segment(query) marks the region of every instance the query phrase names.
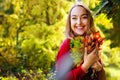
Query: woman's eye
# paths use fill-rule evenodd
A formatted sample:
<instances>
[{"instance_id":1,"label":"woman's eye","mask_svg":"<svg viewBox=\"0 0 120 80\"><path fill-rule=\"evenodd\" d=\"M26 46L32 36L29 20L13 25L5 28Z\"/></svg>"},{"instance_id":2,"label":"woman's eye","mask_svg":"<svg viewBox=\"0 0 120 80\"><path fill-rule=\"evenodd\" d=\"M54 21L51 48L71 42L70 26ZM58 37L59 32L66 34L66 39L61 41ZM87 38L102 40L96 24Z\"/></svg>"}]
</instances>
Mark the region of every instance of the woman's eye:
<instances>
[{"instance_id":1,"label":"woman's eye","mask_svg":"<svg viewBox=\"0 0 120 80\"><path fill-rule=\"evenodd\" d=\"M87 15L83 15L82 18L85 19L89 17Z\"/></svg>"},{"instance_id":2,"label":"woman's eye","mask_svg":"<svg viewBox=\"0 0 120 80\"><path fill-rule=\"evenodd\" d=\"M78 19L75 17L71 18L74 19Z\"/></svg>"},{"instance_id":3,"label":"woman's eye","mask_svg":"<svg viewBox=\"0 0 120 80\"><path fill-rule=\"evenodd\" d=\"M86 16L81 17L84 19L89 18Z\"/></svg>"}]
</instances>

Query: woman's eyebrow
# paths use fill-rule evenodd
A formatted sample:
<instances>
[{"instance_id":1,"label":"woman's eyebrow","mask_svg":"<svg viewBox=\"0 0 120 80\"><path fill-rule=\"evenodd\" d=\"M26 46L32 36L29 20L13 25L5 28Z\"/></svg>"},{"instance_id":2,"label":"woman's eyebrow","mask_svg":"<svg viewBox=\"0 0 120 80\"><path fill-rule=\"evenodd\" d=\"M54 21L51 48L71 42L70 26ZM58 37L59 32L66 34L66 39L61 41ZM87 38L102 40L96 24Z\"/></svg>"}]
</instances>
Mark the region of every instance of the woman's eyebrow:
<instances>
[{"instance_id":1,"label":"woman's eyebrow","mask_svg":"<svg viewBox=\"0 0 120 80\"><path fill-rule=\"evenodd\" d=\"M84 14L80 15L82 16L88 16L88 14L86 13ZM70 15L74 17L75 16L76 17L78 15L72 14L74 15Z\"/></svg>"},{"instance_id":2,"label":"woman's eyebrow","mask_svg":"<svg viewBox=\"0 0 120 80\"><path fill-rule=\"evenodd\" d=\"M76 15L70 15L73 16L78 16Z\"/></svg>"},{"instance_id":3,"label":"woman's eyebrow","mask_svg":"<svg viewBox=\"0 0 120 80\"><path fill-rule=\"evenodd\" d=\"M86 13L81 15L84 16L84 15L87 16L89 15Z\"/></svg>"}]
</instances>

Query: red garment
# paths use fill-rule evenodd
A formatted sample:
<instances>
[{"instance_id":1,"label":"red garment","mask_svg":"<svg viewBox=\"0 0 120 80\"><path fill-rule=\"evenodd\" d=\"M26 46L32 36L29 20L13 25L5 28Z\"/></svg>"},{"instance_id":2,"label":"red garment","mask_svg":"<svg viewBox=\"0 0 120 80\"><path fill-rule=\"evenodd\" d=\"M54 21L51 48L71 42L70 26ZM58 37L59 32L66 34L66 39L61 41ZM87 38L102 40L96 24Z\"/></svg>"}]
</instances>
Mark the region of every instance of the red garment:
<instances>
[{"instance_id":1,"label":"red garment","mask_svg":"<svg viewBox=\"0 0 120 80\"><path fill-rule=\"evenodd\" d=\"M82 68L81 69L81 64L79 67L75 67L75 65L73 68L73 66L74 62L73 64L72 59L69 54L70 54L70 39L67 38L62 44L60 47L57 57L57 69L58 75L57 73L58 79L59 80L92 80L88 78L90 77L87 77L87 72L86 74ZM97 76L96 79L93 80L105 80L105 73L103 69L101 71L97 72ZM66 69L69 68L68 70Z\"/></svg>"}]
</instances>

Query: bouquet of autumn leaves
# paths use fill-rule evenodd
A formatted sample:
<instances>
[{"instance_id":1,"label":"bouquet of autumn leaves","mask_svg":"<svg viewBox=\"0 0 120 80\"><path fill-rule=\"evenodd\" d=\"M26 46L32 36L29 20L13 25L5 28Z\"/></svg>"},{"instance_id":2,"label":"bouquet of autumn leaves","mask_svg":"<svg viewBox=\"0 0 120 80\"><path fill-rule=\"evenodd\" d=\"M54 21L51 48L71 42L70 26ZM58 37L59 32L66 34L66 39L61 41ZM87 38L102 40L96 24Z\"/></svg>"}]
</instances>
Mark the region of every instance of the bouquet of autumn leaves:
<instances>
[{"instance_id":1,"label":"bouquet of autumn leaves","mask_svg":"<svg viewBox=\"0 0 120 80\"><path fill-rule=\"evenodd\" d=\"M72 40L71 41L70 45L71 53L71 57L73 58L75 65L79 65L82 61L83 62L84 51L84 47L87 47L87 52L88 54L96 48L94 47L98 47L99 50L100 48L100 47L103 43L104 37L103 39L100 35L100 32L98 31L96 32L94 32L94 33L90 35L86 35L83 37L80 36L76 37Z\"/></svg>"}]
</instances>

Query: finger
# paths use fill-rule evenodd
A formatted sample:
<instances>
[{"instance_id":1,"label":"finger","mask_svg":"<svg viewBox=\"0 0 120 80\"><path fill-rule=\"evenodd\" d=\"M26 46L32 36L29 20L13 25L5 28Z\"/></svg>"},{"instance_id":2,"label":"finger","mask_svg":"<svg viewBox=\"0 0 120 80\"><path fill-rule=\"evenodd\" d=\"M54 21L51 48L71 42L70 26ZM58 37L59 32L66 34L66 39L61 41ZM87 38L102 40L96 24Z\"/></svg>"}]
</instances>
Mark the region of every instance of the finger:
<instances>
[{"instance_id":1,"label":"finger","mask_svg":"<svg viewBox=\"0 0 120 80\"><path fill-rule=\"evenodd\" d=\"M99 49L98 52L98 57L100 58L101 55Z\"/></svg>"},{"instance_id":2,"label":"finger","mask_svg":"<svg viewBox=\"0 0 120 80\"><path fill-rule=\"evenodd\" d=\"M95 54L96 52L96 48L90 53Z\"/></svg>"},{"instance_id":3,"label":"finger","mask_svg":"<svg viewBox=\"0 0 120 80\"><path fill-rule=\"evenodd\" d=\"M95 48L92 52L93 55L95 55L97 60L99 59L99 55L97 49Z\"/></svg>"},{"instance_id":4,"label":"finger","mask_svg":"<svg viewBox=\"0 0 120 80\"><path fill-rule=\"evenodd\" d=\"M97 64L101 67L102 67L101 63L98 61L97 60Z\"/></svg>"},{"instance_id":5,"label":"finger","mask_svg":"<svg viewBox=\"0 0 120 80\"><path fill-rule=\"evenodd\" d=\"M85 47L85 52L84 54L86 57L87 53L87 47Z\"/></svg>"},{"instance_id":6,"label":"finger","mask_svg":"<svg viewBox=\"0 0 120 80\"><path fill-rule=\"evenodd\" d=\"M95 46L96 46L96 47L97 53L99 49L98 44L97 42Z\"/></svg>"},{"instance_id":7,"label":"finger","mask_svg":"<svg viewBox=\"0 0 120 80\"><path fill-rule=\"evenodd\" d=\"M98 60L97 62L97 67L96 71L100 71L102 68L102 66L99 62Z\"/></svg>"},{"instance_id":8,"label":"finger","mask_svg":"<svg viewBox=\"0 0 120 80\"><path fill-rule=\"evenodd\" d=\"M96 63L94 63L91 67L91 68L95 68L96 67Z\"/></svg>"},{"instance_id":9,"label":"finger","mask_svg":"<svg viewBox=\"0 0 120 80\"><path fill-rule=\"evenodd\" d=\"M85 47L84 57L84 61L86 59L87 55L87 47Z\"/></svg>"}]
</instances>

